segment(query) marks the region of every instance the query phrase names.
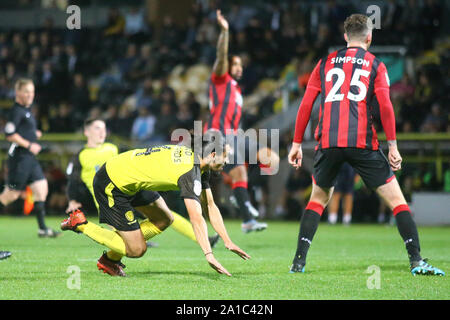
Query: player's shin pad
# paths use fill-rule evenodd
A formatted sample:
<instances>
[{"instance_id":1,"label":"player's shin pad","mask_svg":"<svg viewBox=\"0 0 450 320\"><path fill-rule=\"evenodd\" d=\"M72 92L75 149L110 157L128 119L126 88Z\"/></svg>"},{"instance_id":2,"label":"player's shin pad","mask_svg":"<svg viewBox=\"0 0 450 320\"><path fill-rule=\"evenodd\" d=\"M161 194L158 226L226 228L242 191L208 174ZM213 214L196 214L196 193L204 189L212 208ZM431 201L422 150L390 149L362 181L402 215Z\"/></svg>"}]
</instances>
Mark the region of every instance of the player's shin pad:
<instances>
[{"instance_id":1,"label":"player's shin pad","mask_svg":"<svg viewBox=\"0 0 450 320\"><path fill-rule=\"evenodd\" d=\"M140 227L143 234L145 240L147 241L157 235L161 233L162 231L151 222L149 220L145 220L140 223Z\"/></svg>"}]
</instances>

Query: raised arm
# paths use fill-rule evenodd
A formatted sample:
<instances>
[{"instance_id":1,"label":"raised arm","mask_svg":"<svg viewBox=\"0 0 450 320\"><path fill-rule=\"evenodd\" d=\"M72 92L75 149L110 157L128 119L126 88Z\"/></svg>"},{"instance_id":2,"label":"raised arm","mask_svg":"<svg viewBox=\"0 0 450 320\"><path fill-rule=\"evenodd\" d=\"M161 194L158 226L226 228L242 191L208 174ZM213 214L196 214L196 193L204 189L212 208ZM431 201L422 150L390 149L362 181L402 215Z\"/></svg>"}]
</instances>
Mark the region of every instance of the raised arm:
<instances>
[{"instance_id":1,"label":"raised arm","mask_svg":"<svg viewBox=\"0 0 450 320\"><path fill-rule=\"evenodd\" d=\"M229 33L229 26L227 21L222 15L220 10L217 10L217 22L221 29L217 45L216 59L214 64L213 71L216 76L221 76L225 74L228 70L228 55Z\"/></svg>"},{"instance_id":2,"label":"raised arm","mask_svg":"<svg viewBox=\"0 0 450 320\"><path fill-rule=\"evenodd\" d=\"M197 200L186 198L185 197L184 201L196 238L204 254L206 259L211 267L219 273L224 274L231 276L231 275L215 258L213 253L208 239L207 226L205 221L202 215L202 211L200 203Z\"/></svg>"},{"instance_id":3,"label":"raised arm","mask_svg":"<svg viewBox=\"0 0 450 320\"><path fill-rule=\"evenodd\" d=\"M202 201L208 209L209 218L211 224L215 230L223 240L226 248L231 251L237 254L245 260L252 258L245 252L233 243L228 234L225 227L220 211L216 205L214 201L212 193L210 188L203 190L202 197Z\"/></svg>"}]
</instances>

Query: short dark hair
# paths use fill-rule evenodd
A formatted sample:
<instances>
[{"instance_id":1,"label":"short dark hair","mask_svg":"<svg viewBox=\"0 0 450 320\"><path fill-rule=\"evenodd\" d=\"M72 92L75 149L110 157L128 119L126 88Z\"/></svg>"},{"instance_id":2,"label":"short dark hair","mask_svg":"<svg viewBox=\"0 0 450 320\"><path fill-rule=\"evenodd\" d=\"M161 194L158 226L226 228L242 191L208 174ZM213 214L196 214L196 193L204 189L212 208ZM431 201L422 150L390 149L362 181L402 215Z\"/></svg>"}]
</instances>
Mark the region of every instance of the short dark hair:
<instances>
[{"instance_id":1,"label":"short dark hair","mask_svg":"<svg viewBox=\"0 0 450 320\"><path fill-rule=\"evenodd\" d=\"M344 25L344 31L349 39L350 40L363 40L372 29L372 22L368 16L361 14L352 14L345 20Z\"/></svg>"},{"instance_id":2,"label":"short dark hair","mask_svg":"<svg viewBox=\"0 0 450 320\"><path fill-rule=\"evenodd\" d=\"M83 124L83 127L84 129L90 126L93 122L98 121L106 122L104 120L104 119L97 117L93 117L86 119Z\"/></svg>"}]
</instances>

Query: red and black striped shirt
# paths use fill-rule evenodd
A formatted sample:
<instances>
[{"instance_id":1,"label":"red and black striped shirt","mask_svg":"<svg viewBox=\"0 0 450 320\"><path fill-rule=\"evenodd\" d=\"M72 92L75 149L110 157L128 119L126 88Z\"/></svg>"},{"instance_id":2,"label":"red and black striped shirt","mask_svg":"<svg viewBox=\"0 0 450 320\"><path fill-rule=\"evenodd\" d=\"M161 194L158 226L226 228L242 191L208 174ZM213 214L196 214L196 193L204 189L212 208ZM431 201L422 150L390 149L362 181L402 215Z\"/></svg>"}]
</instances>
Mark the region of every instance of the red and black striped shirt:
<instances>
[{"instance_id":1,"label":"red and black striped shirt","mask_svg":"<svg viewBox=\"0 0 450 320\"><path fill-rule=\"evenodd\" d=\"M236 133L240 123L243 101L241 90L237 82L227 73L221 76L217 76L213 73L211 77L208 91L209 93L209 105L210 113L208 122L204 125L204 131L211 129L215 129L220 131L225 135L230 129L232 133Z\"/></svg>"},{"instance_id":2,"label":"red and black striped shirt","mask_svg":"<svg viewBox=\"0 0 450 320\"><path fill-rule=\"evenodd\" d=\"M349 47L334 52L319 61L312 73L308 82L308 86L298 111L295 131L294 142L301 143L306 126L309 120L313 103L320 92L320 98L319 121L315 131L315 138L318 142L317 148L350 147L378 150L379 144L373 122L373 107L379 105L381 121L388 140L395 140L395 118L392 105L389 96L389 79L385 65L371 53L359 47Z\"/></svg>"}]
</instances>

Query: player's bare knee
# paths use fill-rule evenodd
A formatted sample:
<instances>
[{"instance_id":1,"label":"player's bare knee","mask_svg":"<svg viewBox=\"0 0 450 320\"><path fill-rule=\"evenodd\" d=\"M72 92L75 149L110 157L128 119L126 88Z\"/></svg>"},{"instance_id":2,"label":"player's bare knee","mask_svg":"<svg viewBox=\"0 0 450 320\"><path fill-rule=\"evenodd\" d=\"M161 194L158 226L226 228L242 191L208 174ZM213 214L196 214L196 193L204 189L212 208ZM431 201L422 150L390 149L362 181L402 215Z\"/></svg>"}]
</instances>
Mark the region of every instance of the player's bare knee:
<instances>
[{"instance_id":1,"label":"player's bare knee","mask_svg":"<svg viewBox=\"0 0 450 320\"><path fill-rule=\"evenodd\" d=\"M15 201L20 197L21 193L21 191L19 191L8 189L2 195L2 200L7 203L5 203L6 205L11 203Z\"/></svg>"},{"instance_id":2,"label":"player's bare knee","mask_svg":"<svg viewBox=\"0 0 450 320\"><path fill-rule=\"evenodd\" d=\"M147 248L145 241L144 243L135 245L132 246L127 248L127 257L132 258L139 258L143 256L146 252Z\"/></svg>"},{"instance_id":3,"label":"player's bare knee","mask_svg":"<svg viewBox=\"0 0 450 320\"><path fill-rule=\"evenodd\" d=\"M333 193L333 188L322 188L314 184L311 196L310 201L315 202L320 204L324 207L326 207L330 200Z\"/></svg>"},{"instance_id":4,"label":"player's bare knee","mask_svg":"<svg viewBox=\"0 0 450 320\"><path fill-rule=\"evenodd\" d=\"M48 185L47 180L40 180L30 185L31 190L32 190L35 201L45 201L47 197L48 193Z\"/></svg>"}]
</instances>

